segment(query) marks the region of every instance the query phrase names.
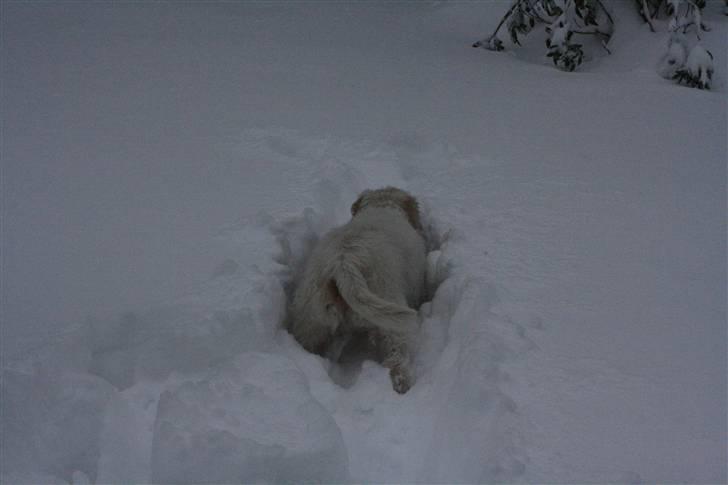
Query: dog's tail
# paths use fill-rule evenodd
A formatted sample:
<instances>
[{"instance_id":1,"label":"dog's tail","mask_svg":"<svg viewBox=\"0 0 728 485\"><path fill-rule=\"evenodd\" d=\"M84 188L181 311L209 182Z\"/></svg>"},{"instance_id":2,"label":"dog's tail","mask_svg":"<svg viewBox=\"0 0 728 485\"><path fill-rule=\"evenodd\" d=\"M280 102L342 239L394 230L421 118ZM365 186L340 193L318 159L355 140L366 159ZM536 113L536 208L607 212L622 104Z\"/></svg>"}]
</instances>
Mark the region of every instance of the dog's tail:
<instances>
[{"instance_id":1,"label":"dog's tail","mask_svg":"<svg viewBox=\"0 0 728 485\"><path fill-rule=\"evenodd\" d=\"M333 275L333 280L338 291L342 298L353 311L372 324L385 330L396 333L405 334L412 330L411 323L416 311L404 305L397 304L386 300L371 292L363 275L355 263L347 258L343 258L337 265Z\"/></svg>"}]
</instances>

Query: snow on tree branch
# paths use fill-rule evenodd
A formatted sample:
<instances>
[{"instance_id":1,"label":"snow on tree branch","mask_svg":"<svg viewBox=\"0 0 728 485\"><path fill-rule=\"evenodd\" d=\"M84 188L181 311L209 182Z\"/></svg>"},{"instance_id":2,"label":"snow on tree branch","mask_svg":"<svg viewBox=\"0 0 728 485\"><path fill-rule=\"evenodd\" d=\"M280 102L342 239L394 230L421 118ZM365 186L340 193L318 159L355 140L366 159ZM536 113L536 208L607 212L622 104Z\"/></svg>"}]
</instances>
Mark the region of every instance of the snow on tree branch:
<instances>
[{"instance_id":1,"label":"snow on tree branch","mask_svg":"<svg viewBox=\"0 0 728 485\"><path fill-rule=\"evenodd\" d=\"M583 62L584 55L581 44L572 43L573 34L601 36L602 45L608 50L606 46L612 35L614 24L613 19L600 0L516 0L501 21L492 35L474 43L472 47L480 47L490 50L499 51L504 49L502 41L498 37L498 33L504 24L514 45L520 45L520 38L532 31L537 25L544 24L549 37L546 42L547 56L551 58L555 66L562 70L573 71Z\"/></svg>"},{"instance_id":2,"label":"snow on tree branch","mask_svg":"<svg viewBox=\"0 0 728 485\"><path fill-rule=\"evenodd\" d=\"M610 53L608 45L615 28L614 19L601 0L515 0L491 35L476 42L472 46L494 51L504 51L504 46L499 34L504 25L513 45L520 46L523 38L539 25L543 25L548 37L546 41L547 55L558 69L573 72L584 60L583 44L572 42L574 35L594 35L599 37L605 50ZM710 89L713 71L713 55L700 45L701 33L711 31L703 21L702 12L707 0L633 0L638 11L653 32L656 31L655 22L663 12L669 18L668 29L671 34L666 53L660 61L658 71L663 77L701 89ZM698 42L691 47L686 36L693 28ZM726 13L728 16L728 0L726 0Z\"/></svg>"}]
</instances>

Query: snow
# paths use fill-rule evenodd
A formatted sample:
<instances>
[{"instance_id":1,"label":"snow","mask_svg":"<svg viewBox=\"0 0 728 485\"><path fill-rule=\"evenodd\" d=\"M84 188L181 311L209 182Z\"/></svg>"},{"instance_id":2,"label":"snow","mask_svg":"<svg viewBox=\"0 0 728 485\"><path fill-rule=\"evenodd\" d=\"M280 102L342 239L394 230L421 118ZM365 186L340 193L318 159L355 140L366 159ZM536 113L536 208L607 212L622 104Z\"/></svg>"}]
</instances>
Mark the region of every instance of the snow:
<instances>
[{"instance_id":1,"label":"snow","mask_svg":"<svg viewBox=\"0 0 728 485\"><path fill-rule=\"evenodd\" d=\"M611 3L617 26L609 54L585 45L586 60L574 74L553 69L535 30L520 48L498 53L469 48L473 41L491 33L509 2L223 3L2 3L2 390L0 394L2 483L497 482L721 483L726 481L726 31L721 2L709 3L702 19L712 27L701 42L715 56L712 92L684 88L660 77L657 65L670 37L664 20L652 34L627 2ZM419 197L428 238L428 300L421 309L414 387L403 396L393 392L386 370L355 349L338 365L306 352L283 329L287 305L305 259L322 233L348 219L350 205L362 189L398 185Z\"/></svg>"},{"instance_id":2,"label":"snow","mask_svg":"<svg viewBox=\"0 0 728 485\"><path fill-rule=\"evenodd\" d=\"M672 36L668 42L668 46L667 51L660 61L658 69L660 75L666 79L672 79L678 70L684 66L688 55L686 42L684 36L678 34Z\"/></svg>"},{"instance_id":3,"label":"snow","mask_svg":"<svg viewBox=\"0 0 728 485\"><path fill-rule=\"evenodd\" d=\"M152 481L159 483L215 483L272 481L277 482L313 481L338 482L347 479L347 457L341 433L332 417L320 403L310 394L305 376L292 361L269 353L246 352L240 355L229 365L197 382L186 382L173 390L163 393L158 404L152 451Z\"/></svg>"},{"instance_id":4,"label":"snow","mask_svg":"<svg viewBox=\"0 0 728 485\"><path fill-rule=\"evenodd\" d=\"M686 67L689 73L697 79L699 80L700 85L709 87L713 69L713 60L712 56L705 48L698 44L692 48L686 62Z\"/></svg>"}]
</instances>

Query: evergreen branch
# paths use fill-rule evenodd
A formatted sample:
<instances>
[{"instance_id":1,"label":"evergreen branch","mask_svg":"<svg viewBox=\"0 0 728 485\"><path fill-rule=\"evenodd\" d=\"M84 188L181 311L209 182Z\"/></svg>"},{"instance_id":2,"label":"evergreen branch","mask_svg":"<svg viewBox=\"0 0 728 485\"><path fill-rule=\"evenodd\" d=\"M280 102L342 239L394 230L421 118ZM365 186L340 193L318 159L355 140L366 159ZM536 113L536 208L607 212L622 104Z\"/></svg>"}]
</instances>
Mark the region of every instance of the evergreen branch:
<instances>
[{"instance_id":1,"label":"evergreen branch","mask_svg":"<svg viewBox=\"0 0 728 485\"><path fill-rule=\"evenodd\" d=\"M652 19L652 15L647 5L647 0L642 0L642 5L643 15L646 21L649 25L651 32L655 32L656 31L653 24Z\"/></svg>"},{"instance_id":2,"label":"evergreen branch","mask_svg":"<svg viewBox=\"0 0 728 485\"><path fill-rule=\"evenodd\" d=\"M498 32L505 22L507 18L509 18L512 14L515 9L519 4L521 0L519 0L515 2L514 3L508 11L503 17L493 33L490 37L490 39L491 39L496 36Z\"/></svg>"},{"instance_id":3,"label":"evergreen branch","mask_svg":"<svg viewBox=\"0 0 728 485\"><path fill-rule=\"evenodd\" d=\"M605 12L606 15L611 24L611 25L615 25L614 21L611 15L607 9L603 4L601 0L596 0L596 1L604 12Z\"/></svg>"}]
</instances>

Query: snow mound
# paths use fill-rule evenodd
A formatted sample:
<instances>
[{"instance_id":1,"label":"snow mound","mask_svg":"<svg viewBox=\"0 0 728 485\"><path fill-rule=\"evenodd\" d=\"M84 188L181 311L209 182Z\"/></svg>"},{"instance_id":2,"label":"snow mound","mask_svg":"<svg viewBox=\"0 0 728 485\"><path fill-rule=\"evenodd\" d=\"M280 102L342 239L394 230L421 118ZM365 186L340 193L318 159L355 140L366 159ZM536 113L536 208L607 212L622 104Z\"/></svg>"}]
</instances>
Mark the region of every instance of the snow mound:
<instances>
[{"instance_id":1,"label":"snow mound","mask_svg":"<svg viewBox=\"0 0 728 485\"><path fill-rule=\"evenodd\" d=\"M175 373L191 373L200 372L224 363L244 351L264 350L270 347L282 316L284 295L277 279L263 270L274 265L270 255L272 238L260 222L252 221L243 235L235 231L232 243L250 259L239 262L233 259L225 259L211 272L212 278L194 290L172 302L141 312L130 312L113 321L91 320L84 327L83 340L91 357L89 371L123 390L145 379L161 380Z\"/></svg>"},{"instance_id":2,"label":"snow mound","mask_svg":"<svg viewBox=\"0 0 728 485\"><path fill-rule=\"evenodd\" d=\"M106 407L116 396L116 391L110 384L95 376L39 367L30 373L10 369L3 372L1 410L3 420L2 483L49 483L72 480L74 473L80 472L94 480L97 475L97 466L100 454L101 431Z\"/></svg>"},{"instance_id":3,"label":"snow mound","mask_svg":"<svg viewBox=\"0 0 728 485\"><path fill-rule=\"evenodd\" d=\"M185 383L161 396L158 407L152 455L152 481L162 483L247 483L264 481L277 482L341 482L347 479L347 458L341 435L334 421L321 405L311 397L304 375L292 363L275 355L262 353L244 353L222 369L213 371L200 381Z\"/></svg>"},{"instance_id":4,"label":"snow mound","mask_svg":"<svg viewBox=\"0 0 728 485\"><path fill-rule=\"evenodd\" d=\"M438 481L485 482L517 479L525 470L526 458L520 448L519 421L516 404L507 392L509 376L501 366L516 355L517 351L528 349L513 323L492 313L491 308L497 301L495 289L484 280L467 276L450 276L439 289L432 304L432 312L424 327L425 335L432 334L436 327L446 325L445 346L433 370L432 390L435 401L433 436L440 437L431 441L419 478L424 481ZM422 353L421 362L431 358L426 351ZM429 337L431 342L437 342L436 338Z\"/></svg>"}]
</instances>

